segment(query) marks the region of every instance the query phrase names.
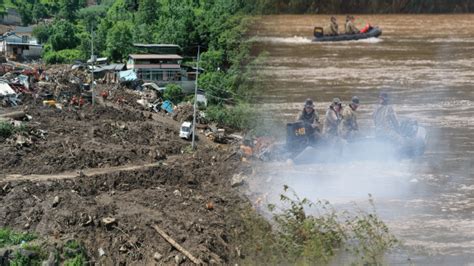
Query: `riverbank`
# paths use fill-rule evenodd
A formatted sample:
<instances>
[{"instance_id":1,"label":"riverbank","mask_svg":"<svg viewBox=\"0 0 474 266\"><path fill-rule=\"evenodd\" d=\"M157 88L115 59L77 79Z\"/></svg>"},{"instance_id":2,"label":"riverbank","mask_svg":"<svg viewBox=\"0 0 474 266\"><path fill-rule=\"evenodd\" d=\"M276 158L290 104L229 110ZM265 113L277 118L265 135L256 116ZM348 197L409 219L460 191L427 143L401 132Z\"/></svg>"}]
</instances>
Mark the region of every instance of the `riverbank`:
<instances>
[{"instance_id":1,"label":"riverbank","mask_svg":"<svg viewBox=\"0 0 474 266\"><path fill-rule=\"evenodd\" d=\"M346 106L354 94L362 100L358 112L358 121L361 134L369 136L374 134L372 114L377 106L377 97L382 89L389 91L392 98L391 103L400 118L413 118L428 131L428 143L424 157L411 161L372 163L352 163L340 162L284 169L260 168L257 181L272 179L270 183L255 185L255 198L265 194L269 200L278 201L279 195L275 190L286 184L295 189L299 195L313 200L326 198L337 207L347 209L355 202L364 206L368 193L373 195L379 215L404 245L404 250L391 258L393 263L402 263L394 257L403 258L411 257L414 264L464 264L473 260L472 207L473 174L470 170L473 163L471 140L474 136L472 115L474 111L472 79L474 31L468 24L474 18L472 14L444 15L365 15L360 17L382 28L384 34L377 40L319 44L311 43L312 27L326 24L330 16L320 15L290 15L264 16L253 30L256 49L268 51L266 64L261 71L261 88L260 107L267 114L268 124L275 123L277 128L284 128L285 122L292 122L308 96L314 99L318 113L324 115L333 97L340 97ZM455 25L460 26L455 33L451 30ZM432 27L421 27L418 25L432 25Z\"/></svg>"}]
</instances>

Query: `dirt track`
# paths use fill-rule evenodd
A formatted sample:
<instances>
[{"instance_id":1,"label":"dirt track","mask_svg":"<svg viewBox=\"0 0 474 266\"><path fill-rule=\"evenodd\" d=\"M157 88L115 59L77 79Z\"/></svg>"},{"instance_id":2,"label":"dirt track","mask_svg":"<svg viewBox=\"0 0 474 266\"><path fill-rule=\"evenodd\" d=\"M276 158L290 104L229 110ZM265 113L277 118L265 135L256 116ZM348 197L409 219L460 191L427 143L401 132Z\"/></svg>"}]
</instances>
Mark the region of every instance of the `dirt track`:
<instances>
[{"instance_id":1,"label":"dirt track","mask_svg":"<svg viewBox=\"0 0 474 266\"><path fill-rule=\"evenodd\" d=\"M182 255L161 238L151 226L156 224L195 256L206 262L229 263L238 257L236 237L240 229L240 212L250 207L230 185L230 179L235 172L240 170L240 164L232 146L214 146L202 139L195 154L187 152L188 142L178 138L179 125L168 117L158 114L152 116L128 107L119 109L112 105L78 110L65 108L61 111L31 104L26 110L34 118L28 124L31 129L48 131L45 140L31 135L32 144L21 148L11 142L2 142L0 147L0 226L35 232L41 236L58 240L74 238L85 244L90 260L108 265L127 264L142 265L155 263L152 256L156 251L164 256L158 263L173 264L176 255ZM112 227L103 225L102 218L113 217L117 222ZM105 250L105 256L99 257L98 248ZM59 204L53 204L55 196L60 198Z\"/></svg>"}]
</instances>

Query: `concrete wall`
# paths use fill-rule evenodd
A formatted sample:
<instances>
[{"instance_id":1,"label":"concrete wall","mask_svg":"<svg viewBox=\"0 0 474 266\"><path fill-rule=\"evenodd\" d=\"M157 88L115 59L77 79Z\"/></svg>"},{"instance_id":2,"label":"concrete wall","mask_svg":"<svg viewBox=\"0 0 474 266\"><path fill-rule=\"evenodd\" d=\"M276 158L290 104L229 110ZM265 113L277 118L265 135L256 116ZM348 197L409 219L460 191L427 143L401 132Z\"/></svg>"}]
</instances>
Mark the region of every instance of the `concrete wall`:
<instances>
[{"instance_id":1,"label":"concrete wall","mask_svg":"<svg viewBox=\"0 0 474 266\"><path fill-rule=\"evenodd\" d=\"M0 18L0 23L10 25L21 25L21 18L17 11L14 9L8 8L7 10L7 14L2 18Z\"/></svg>"}]
</instances>

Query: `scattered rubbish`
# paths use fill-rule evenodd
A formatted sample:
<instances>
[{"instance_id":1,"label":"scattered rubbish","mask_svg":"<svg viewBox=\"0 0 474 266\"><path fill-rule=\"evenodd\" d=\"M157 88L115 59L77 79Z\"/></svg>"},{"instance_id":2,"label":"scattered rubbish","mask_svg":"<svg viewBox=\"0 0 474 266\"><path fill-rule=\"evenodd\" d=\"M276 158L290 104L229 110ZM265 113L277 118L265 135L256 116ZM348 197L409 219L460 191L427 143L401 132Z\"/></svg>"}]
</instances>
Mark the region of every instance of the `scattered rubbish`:
<instances>
[{"instance_id":1,"label":"scattered rubbish","mask_svg":"<svg viewBox=\"0 0 474 266\"><path fill-rule=\"evenodd\" d=\"M121 82L129 82L137 80L137 76L135 72L132 70L127 70L123 71L120 71L119 74L119 78Z\"/></svg>"},{"instance_id":2,"label":"scattered rubbish","mask_svg":"<svg viewBox=\"0 0 474 266\"><path fill-rule=\"evenodd\" d=\"M56 101L54 100L45 100L41 103L43 103L43 106L55 107L56 103Z\"/></svg>"},{"instance_id":3,"label":"scattered rubbish","mask_svg":"<svg viewBox=\"0 0 474 266\"><path fill-rule=\"evenodd\" d=\"M169 243L175 248L188 258L194 263L198 265L203 265L204 263L199 259L193 256L190 252L185 249L174 240L168 235L160 228L156 225L154 225L153 228Z\"/></svg>"},{"instance_id":4,"label":"scattered rubbish","mask_svg":"<svg viewBox=\"0 0 474 266\"><path fill-rule=\"evenodd\" d=\"M9 96L16 95L15 91L11 88L9 84L5 83L0 83L0 97L5 97Z\"/></svg>"},{"instance_id":5,"label":"scattered rubbish","mask_svg":"<svg viewBox=\"0 0 474 266\"><path fill-rule=\"evenodd\" d=\"M206 204L206 209L209 210L214 210L214 203L213 202L209 202L207 203Z\"/></svg>"},{"instance_id":6,"label":"scattered rubbish","mask_svg":"<svg viewBox=\"0 0 474 266\"><path fill-rule=\"evenodd\" d=\"M246 176L241 173L233 175L233 176L231 180L231 185L232 187L236 187L240 186L244 184L246 179L247 179L247 176Z\"/></svg>"},{"instance_id":7,"label":"scattered rubbish","mask_svg":"<svg viewBox=\"0 0 474 266\"><path fill-rule=\"evenodd\" d=\"M168 100L166 100L166 102L165 100L161 106L161 109L165 110L168 113L173 113L173 104Z\"/></svg>"},{"instance_id":8,"label":"scattered rubbish","mask_svg":"<svg viewBox=\"0 0 474 266\"><path fill-rule=\"evenodd\" d=\"M19 147L24 147L29 146L33 143L31 139L26 137L22 135L17 134L16 136L15 134L15 144Z\"/></svg>"},{"instance_id":9,"label":"scattered rubbish","mask_svg":"<svg viewBox=\"0 0 474 266\"><path fill-rule=\"evenodd\" d=\"M271 159L275 154L278 154L277 144L275 139L271 137L261 137L253 139L244 139L240 147L240 154L244 157L249 158L253 157L259 159L263 161L267 161Z\"/></svg>"},{"instance_id":10,"label":"scattered rubbish","mask_svg":"<svg viewBox=\"0 0 474 266\"><path fill-rule=\"evenodd\" d=\"M87 216L86 219L82 224L82 226L87 226L93 223L93 218L89 215L85 215ZM84 216L84 214L81 215Z\"/></svg>"},{"instance_id":11,"label":"scattered rubbish","mask_svg":"<svg viewBox=\"0 0 474 266\"><path fill-rule=\"evenodd\" d=\"M104 225L108 228L117 223L116 219L111 217L105 217L107 218L103 218L102 221L103 225Z\"/></svg>"},{"instance_id":12,"label":"scattered rubbish","mask_svg":"<svg viewBox=\"0 0 474 266\"><path fill-rule=\"evenodd\" d=\"M179 264L183 263L184 259L185 258L179 255L176 255L174 258L176 265L181 265Z\"/></svg>"},{"instance_id":13,"label":"scattered rubbish","mask_svg":"<svg viewBox=\"0 0 474 266\"><path fill-rule=\"evenodd\" d=\"M128 249L125 245L121 245L123 246L120 246L119 251L123 253L124 253L128 251Z\"/></svg>"},{"instance_id":14,"label":"scattered rubbish","mask_svg":"<svg viewBox=\"0 0 474 266\"><path fill-rule=\"evenodd\" d=\"M157 252L156 251L153 255L154 260L156 261L160 261L163 257L163 255Z\"/></svg>"},{"instance_id":15,"label":"scattered rubbish","mask_svg":"<svg viewBox=\"0 0 474 266\"><path fill-rule=\"evenodd\" d=\"M101 248L98 249L99 257L101 257L105 256L105 251Z\"/></svg>"},{"instance_id":16,"label":"scattered rubbish","mask_svg":"<svg viewBox=\"0 0 474 266\"><path fill-rule=\"evenodd\" d=\"M175 190L173 193L175 196L180 197L182 196L181 192L179 190Z\"/></svg>"}]
</instances>

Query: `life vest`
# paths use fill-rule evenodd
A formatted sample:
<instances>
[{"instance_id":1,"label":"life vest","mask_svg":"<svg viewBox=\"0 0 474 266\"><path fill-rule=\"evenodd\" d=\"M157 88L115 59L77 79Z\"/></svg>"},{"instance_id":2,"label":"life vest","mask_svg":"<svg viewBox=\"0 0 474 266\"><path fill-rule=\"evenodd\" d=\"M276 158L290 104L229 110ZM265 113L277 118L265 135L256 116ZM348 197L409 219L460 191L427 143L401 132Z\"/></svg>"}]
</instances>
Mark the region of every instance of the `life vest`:
<instances>
[{"instance_id":1,"label":"life vest","mask_svg":"<svg viewBox=\"0 0 474 266\"><path fill-rule=\"evenodd\" d=\"M369 31L372 27L368 22L364 28L360 30L361 33L365 33Z\"/></svg>"}]
</instances>

